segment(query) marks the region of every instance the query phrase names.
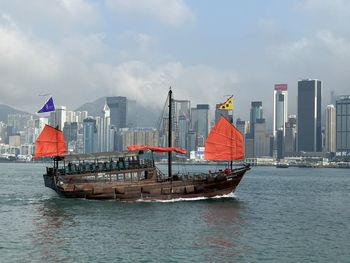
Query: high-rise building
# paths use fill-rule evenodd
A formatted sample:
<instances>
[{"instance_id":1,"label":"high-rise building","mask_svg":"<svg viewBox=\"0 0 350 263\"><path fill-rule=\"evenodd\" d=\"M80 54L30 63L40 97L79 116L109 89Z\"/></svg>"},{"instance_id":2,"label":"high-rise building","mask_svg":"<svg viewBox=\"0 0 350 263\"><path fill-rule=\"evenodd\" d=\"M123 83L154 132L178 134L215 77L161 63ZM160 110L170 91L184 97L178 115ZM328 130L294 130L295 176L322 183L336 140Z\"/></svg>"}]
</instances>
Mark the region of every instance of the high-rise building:
<instances>
[{"instance_id":1,"label":"high-rise building","mask_svg":"<svg viewBox=\"0 0 350 263\"><path fill-rule=\"evenodd\" d=\"M210 124L211 118L210 114L209 105L207 104L197 104L197 108L192 108L192 129L196 131L197 133L197 147L204 146L205 139L207 138L210 128Z\"/></svg>"},{"instance_id":2,"label":"high-rise building","mask_svg":"<svg viewBox=\"0 0 350 263\"><path fill-rule=\"evenodd\" d=\"M350 158L350 95L346 95L348 96L339 96L336 102L336 152L337 156L345 157Z\"/></svg>"},{"instance_id":3,"label":"high-rise building","mask_svg":"<svg viewBox=\"0 0 350 263\"><path fill-rule=\"evenodd\" d=\"M159 141L159 131L155 129L151 128L120 128L116 133L116 150L119 151L123 151L127 150L127 146L136 144L143 145L152 145L157 146Z\"/></svg>"},{"instance_id":4,"label":"high-rise building","mask_svg":"<svg viewBox=\"0 0 350 263\"><path fill-rule=\"evenodd\" d=\"M50 112L50 118L49 122L51 126L56 127L61 130L63 131L64 125L66 121L66 107L64 106L57 106L54 112Z\"/></svg>"},{"instance_id":5,"label":"high-rise building","mask_svg":"<svg viewBox=\"0 0 350 263\"><path fill-rule=\"evenodd\" d=\"M96 120L91 117L89 117L83 120L83 151L85 154L88 153L94 153L96 149L97 132L96 125Z\"/></svg>"},{"instance_id":6,"label":"high-rise building","mask_svg":"<svg viewBox=\"0 0 350 263\"><path fill-rule=\"evenodd\" d=\"M254 139L254 157L265 156L269 156L270 154L270 137L267 135L266 130L266 124L265 119L257 119L255 120Z\"/></svg>"},{"instance_id":7,"label":"high-rise building","mask_svg":"<svg viewBox=\"0 0 350 263\"><path fill-rule=\"evenodd\" d=\"M111 131L110 124L110 110L107 104L105 104L103 109L102 112L102 117L96 117L97 135L97 152L105 152L112 151L113 149L113 144L110 140L110 135Z\"/></svg>"},{"instance_id":8,"label":"high-rise building","mask_svg":"<svg viewBox=\"0 0 350 263\"><path fill-rule=\"evenodd\" d=\"M179 136L178 144L177 146L188 151L187 146L187 136L189 128L187 119L184 115L180 115L178 119L178 138Z\"/></svg>"},{"instance_id":9,"label":"high-rise building","mask_svg":"<svg viewBox=\"0 0 350 263\"><path fill-rule=\"evenodd\" d=\"M12 131L13 133L17 133L24 130L24 127L26 127L29 120L33 120L33 119L32 115L26 114L8 114L8 119L7 124L8 126L12 126Z\"/></svg>"},{"instance_id":10,"label":"high-rise building","mask_svg":"<svg viewBox=\"0 0 350 263\"><path fill-rule=\"evenodd\" d=\"M255 124L257 119L263 119L263 113L262 102L260 101L253 101L252 103L251 101L250 119L250 132L251 138L254 138L254 130Z\"/></svg>"},{"instance_id":11,"label":"high-rise building","mask_svg":"<svg viewBox=\"0 0 350 263\"><path fill-rule=\"evenodd\" d=\"M78 129L78 123L76 122L66 122L64 126L63 132L65 140L68 145L69 142L76 141L77 141Z\"/></svg>"},{"instance_id":12,"label":"high-rise building","mask_svg":"<svg viewBox=\"0 0 350 263\"><path fill-rule=\"evenodd\" d=\"M273 134L275 137L277 131L282 129L284 135L284 128L286 121L287 123L288 111L288 97L287 84L275 84L274 90L273 117Z\"/></svg>"},{"instance_id":13,"label":"high-rise building","mask_svg":"<svg viewBox=\"0 0 350 263\"><path fill-rule=\"evenodd\" d=\"M123 128L127 127L127 97L118 96L116 97L107 97L107 104L110 110L111 125L112 125L116 128Z\"/></svg>"},{"instance_id":14,"label":"high-rise building","mask_svg":"<svg viewBox=\"0 0 350 263\"><path fill-rule=\"evenodd\" d=\"M322 152L322 142L321 119L321 95L322 85L320 80L314 79L307 79L298 81L298 94L297 113L298 111L297 120L297 151L314 152Z\"/></svg>"},{"instance_id":15,"label":"high-rise building","mask_svg":"<svg viewBox=\"0 0 350 263\"><path fill-rule=\"evenodd\" d=\"M284 129L279 129L275 134L274 139L275 142L277 147L276 151L277 155L276 156L278 161L284 158L284 153L285 143Z\"/></svg>"},{"instance_id":16,"label":"high-rise building","mask_svg":"<svg viewBox=\"0 0 350 263\"><path fill-rule=\"evenodd\" d=\"M291 155L296 152L296 122L297 124L296 116L294 115L290 115L288 119L288 122L286 122L285 127L285 131L284 150L284 155L286 156Z\"/></svg>"},{"instance_id":17,"label":"high-rise building","mask_svg":"<svg viewBox=\"0 0 350 263\"><path fill-rule=\"evenodd\" d=\"M174 146L179 147L185 149L187 149L187 137L188 131L190 127L190 112L191 108L189 100L173 100L173 125L173 129L175 134L174 142Z\"/></svg>"},{"instance_id":18,"label":"high-rise building","mask_svg":"<svg viewBox=\"0 0 350 263\"><path fill-rule=\"evenodd\" d=\"M225 110L217 108L222 104L216 104L215 115L215 123L217 123L221 117L221 116L225 117L228 121L232 123L232 115L230 115L229 113L231 112L231 114L232 114L232 109L230 112L229 110Z\"/></svg>"},{"instance_id":19,"label":"high-rise building","mask_svg":"<svg viewBox=\"0 0 350 263\"><path fill-rule=\"evenodd\" d=\"M325 111L325 151L328 152L336 152L336 115L335 106L333 105L327 105L327 107Z\"/></svg>"},{"instance_id":20,"label":"high-rise building","mask_svg":"<svg viewBox=\"0 0 350 263\"><path fill-rule=\"evenodd\" d=\"M86 111L76 111L74 112L75 114L75 122L82 123L84 119L86 119L88 116L88 112Z\"/></svg>"}]
</instances>

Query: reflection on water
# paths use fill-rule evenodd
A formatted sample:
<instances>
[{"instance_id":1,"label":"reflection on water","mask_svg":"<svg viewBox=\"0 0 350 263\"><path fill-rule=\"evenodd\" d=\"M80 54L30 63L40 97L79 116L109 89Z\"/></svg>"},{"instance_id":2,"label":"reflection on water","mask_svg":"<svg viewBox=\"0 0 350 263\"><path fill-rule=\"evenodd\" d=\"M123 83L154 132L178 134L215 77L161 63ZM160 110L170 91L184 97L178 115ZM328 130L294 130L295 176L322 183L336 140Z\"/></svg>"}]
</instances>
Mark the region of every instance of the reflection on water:
<instances>
[{"instance_id":1,"label":"reflection on water","mask_svg":"<svg viewBox=\"0 0 350 263\"><path fill-rule=\"evenodd\" d=\"M206 260L210 262L229 262L233 257L238 258L244 255L245 251L249 248L243 248L244 245L239 242L241 231L247 220L244 215L245 206L242 202L235 198L230 198L226 199L214 199L206 201L206 208L203 214L203 223L205 224L204 231L201 231L196 242L197 242L197 246L205 248L205 252L204 255Z\"/></svg>"},{"instance_id":2,"label":"reflection on water","mask_svg":"<svg viewBox=\"0 0 350 263\"><path fill-rule=\"evenodd\" d=\"M67 255L60 254L61 248L67 247L67 242L70 242L64 236L65 227L66 228L74 224L74 219L66 210L67 208L64 204L65 201L60 198L51 198L43 201L36 209L37 218L33 222L35 235L32 236L32 239L34 250L31 256L34 258L46 259L50 258L50 262L61 262L68 259Z\"/></svg>"}]
</instances>

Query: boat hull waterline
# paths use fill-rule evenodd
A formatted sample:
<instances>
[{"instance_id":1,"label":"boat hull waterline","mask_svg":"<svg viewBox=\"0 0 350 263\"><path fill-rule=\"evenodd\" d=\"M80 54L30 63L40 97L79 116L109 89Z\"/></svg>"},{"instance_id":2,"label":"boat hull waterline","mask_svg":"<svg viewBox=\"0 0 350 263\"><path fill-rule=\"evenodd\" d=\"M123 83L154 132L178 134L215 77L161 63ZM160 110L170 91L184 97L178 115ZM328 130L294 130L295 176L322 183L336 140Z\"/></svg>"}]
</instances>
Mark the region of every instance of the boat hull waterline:
<instances>
[{"instance_id":1,"label":"boat hull waterline","mask_svg":"<svg viewBox=\"0 0 350 263\"><path fill-rule=\"evenodd\" d=\"M228 173L221 172L208 175L204 178L183 179L174 177L173 180L163 180L157 179L141 180L134 182L115 182L111 181L102 183L100 182L82 182L85 177L81 177L77 181L72 175L70 178L47 174L44 175L45 186L54 190L60 195L69 198L80 198L102 200L131 201L144 200L167 200L183 198L214 197L220 195L225 195L234 192L246 172L250 168L246 166L241 168L235 169ZM88 177L98 176L98 174L93 175L89 173ZM110 174L103 174L108 178Z\"/></svg>"}]
</instances>

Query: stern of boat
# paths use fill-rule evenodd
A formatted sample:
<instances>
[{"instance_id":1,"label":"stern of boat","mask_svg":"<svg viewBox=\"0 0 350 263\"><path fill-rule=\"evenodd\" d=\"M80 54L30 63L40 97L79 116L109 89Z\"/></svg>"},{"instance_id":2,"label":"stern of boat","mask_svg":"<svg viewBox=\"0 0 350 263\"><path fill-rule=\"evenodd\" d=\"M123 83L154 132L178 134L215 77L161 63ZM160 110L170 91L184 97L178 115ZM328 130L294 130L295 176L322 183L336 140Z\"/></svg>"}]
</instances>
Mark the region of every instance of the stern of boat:
<instances>
[{"instance_id":1,"label":"stern of boat","mask_svg":"<svg viewBox=\"0 0 350 263\"><path fill-rule=\"evenodd\" d=\"M47 167L49 168L46 169L46 174L43 175L44 181L45 186L52 189L56 191L57 189L55 179L54 170L55 169Z\"/></svg>"}]
</instances>

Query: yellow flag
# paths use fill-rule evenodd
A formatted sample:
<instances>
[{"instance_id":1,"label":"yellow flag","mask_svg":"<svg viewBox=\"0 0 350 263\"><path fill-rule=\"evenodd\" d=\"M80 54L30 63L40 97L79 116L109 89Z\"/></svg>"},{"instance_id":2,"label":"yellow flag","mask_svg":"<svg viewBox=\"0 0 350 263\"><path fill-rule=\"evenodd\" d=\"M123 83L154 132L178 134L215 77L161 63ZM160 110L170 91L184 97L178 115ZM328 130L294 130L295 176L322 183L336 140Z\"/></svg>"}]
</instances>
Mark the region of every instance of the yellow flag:
<instances>
[{"instance_id":1,"label":"yellow flag","mask_svg":"<svg viewBox=\"0 0 350 263\"><path fill-rule=\"evenodd\" d=\"M231 96L223 103L219 104L217 108L221 110L232 110L233 108L233 96Z\"/></svg>"}]
</instances>

